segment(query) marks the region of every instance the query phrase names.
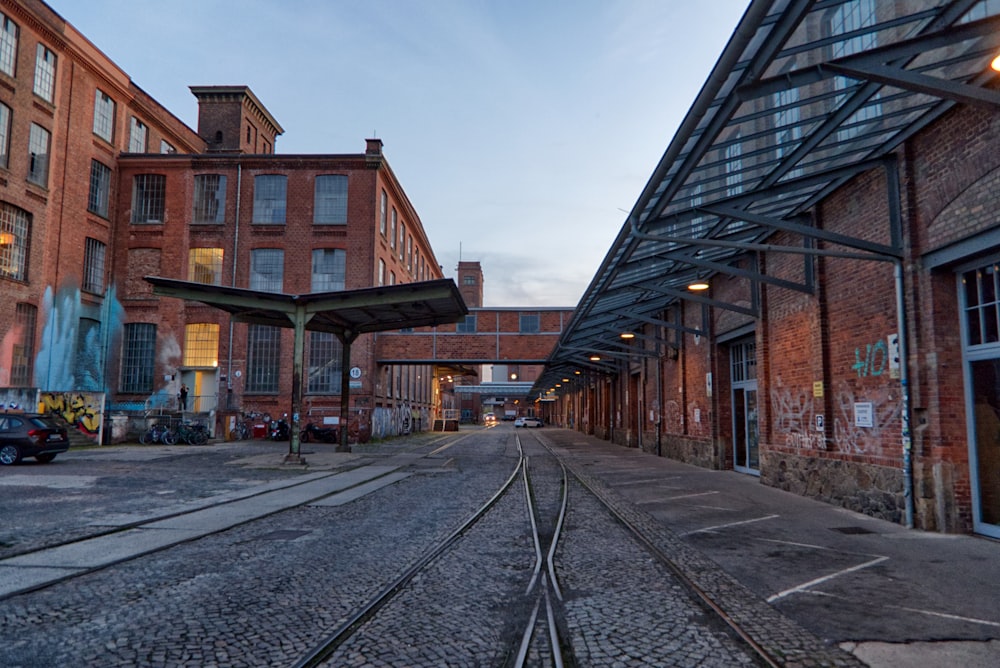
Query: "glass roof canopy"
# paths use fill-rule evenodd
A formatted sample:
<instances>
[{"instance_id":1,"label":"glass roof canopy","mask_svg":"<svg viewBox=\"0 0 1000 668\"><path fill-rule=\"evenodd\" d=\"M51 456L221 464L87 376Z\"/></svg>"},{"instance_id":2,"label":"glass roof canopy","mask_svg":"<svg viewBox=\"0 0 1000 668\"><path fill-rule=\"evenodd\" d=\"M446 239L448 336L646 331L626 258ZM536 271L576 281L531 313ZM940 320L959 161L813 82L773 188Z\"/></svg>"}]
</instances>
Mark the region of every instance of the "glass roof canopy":
<instances>
[{"instance_id":1,"label":"glass roof canopy","mask_svg":"<svg viewBox=\"0 0 1000 668\"><path fill-rule=\"evenodd\" d=\"M719 274L811 292L813 285L778 279L756 270L756 251L779 251L799 254L807 264L817 255L896 261L901 257L900 232L888 221L884 244L827 233L812 225L807 211L833 189L864 170L896 168L886 158L897 146L958 103L1000 110L1000 95L990 63L1000 52L1000 0L978 0L882 2L875 0L753 0L584 294L532 392L544 394L575 370L613 372L630 347L618 335L650 324L680 332L704 333L666 319L665 310L684 299L757 316L756 290L747 290L747 301L724 303L686 290L693 280ZM801 246L770 246L767 239L780 230L801 239Z\"/></svg>"}]
</instances>

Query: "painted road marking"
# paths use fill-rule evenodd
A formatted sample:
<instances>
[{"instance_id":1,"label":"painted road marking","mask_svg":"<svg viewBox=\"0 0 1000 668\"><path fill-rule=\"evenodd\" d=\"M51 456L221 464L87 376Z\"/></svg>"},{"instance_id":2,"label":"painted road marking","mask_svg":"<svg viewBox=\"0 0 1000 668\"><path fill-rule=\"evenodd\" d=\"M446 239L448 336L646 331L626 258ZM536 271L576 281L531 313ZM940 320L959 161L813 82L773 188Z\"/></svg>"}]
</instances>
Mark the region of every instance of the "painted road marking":
<instances>
[{"instance_id":1,"label":"painted road marking","mask_svg":"<svg viewBox=\"0 0 1000 668\"><path fill-rule=\"evenodd\" d=\"M758 518L723 524L713 526L686 532L679 534L681 536L691 535L701 533L710 533L715 532L718 530L772 519L780 517L775 514Z\"/></svg>"},{"instance_id":2,"label":"painted road marking","mask_svg":"<svg viewBox=\"0 0 1000 668\"><path fill-rule=\"evenodd\" d=\"M766 601L770 603L795 593L803 592L818 584L832 580L838 577L864 569L878 564L888 560L890 557L882 556L870 561L820 577L797 586L783 591L771 596Z\"/></svg>"}]
</instances>

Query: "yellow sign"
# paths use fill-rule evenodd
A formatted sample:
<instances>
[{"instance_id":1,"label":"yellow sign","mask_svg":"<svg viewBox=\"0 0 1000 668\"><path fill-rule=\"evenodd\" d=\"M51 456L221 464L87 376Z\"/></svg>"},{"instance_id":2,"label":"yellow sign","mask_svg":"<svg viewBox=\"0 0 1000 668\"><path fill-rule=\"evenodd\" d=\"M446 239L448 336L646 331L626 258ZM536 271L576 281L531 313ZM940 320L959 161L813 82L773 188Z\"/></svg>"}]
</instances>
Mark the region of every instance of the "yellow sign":
<instances>
[{"instance_id":1,"label":"yellow sign","mask_svg":"<svg viewBox=\"0 0 1000 668\"><path fill-rule=\"evenodd\" d=\"M814 398L822 398L824 395L824 389L822 381L814 381L813 386L813 394Z\"/></svg>"}]
</instances>

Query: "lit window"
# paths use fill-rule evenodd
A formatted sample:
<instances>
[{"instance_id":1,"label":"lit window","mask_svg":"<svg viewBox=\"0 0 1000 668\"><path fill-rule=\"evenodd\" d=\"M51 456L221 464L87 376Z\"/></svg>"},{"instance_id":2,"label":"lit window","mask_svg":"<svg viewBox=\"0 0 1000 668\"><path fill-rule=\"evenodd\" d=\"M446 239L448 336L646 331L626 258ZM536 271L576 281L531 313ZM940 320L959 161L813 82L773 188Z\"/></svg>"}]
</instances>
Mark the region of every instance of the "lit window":
<instances>
[{"instance_id":1,"label":"lit window","mask_svg":"<svg viewBox=\"0 0 1000 668\"><path fill-rule=\"evenodd\" d=\"M218 174L203 174L194 176L194 200L193 223L223 223L225 219L226 185L226 176Z\"/></svg>"},{"instance_id":2,"label":"lit window","mask_svg":"<svg viewBox=\"0 0 1000 668\"><path fill-rule=\"evenodd\" d=\"M218 367L219 324L207 323L194 323L185 325L183 363L187 367Z\"/></svg>"},{"instance_id":3,"label":"lit window","mask_svg":"<svg viewBox=\"0 0 1000 668\"><path fill-rule=\"evenodd\" d=\"M111 169L98 161L92 160L91 164L90 187L88 201L88 211L108 219L111 175Z\"/></svg>"},{"instance_id":4,"label":"lit window","mask_svg":"<svg viewBox=\"0 0 1000 668\"><path fill-rule=\"evenodd\" d=\"M49 49L42 43L37 44L34 89L34 93L46 101L52 103L53 99L56 65L56 56L54 52Z\"/></svg>"},{"instance_id":5,"label":"lit window","mask_svg":"<svg viewBox=\"0 0 1000 668\"><path fill-rule=\"evenodd\" d=\"M28 242L30 233L31 218L29 213L15 206L4 202L0 202L0 277L9 278L22 281L27 281Z\"/></svg>"},{"instance_id":6,"label":"lit window","mask_svg":"<svg viewBox=\"0 0 1000 668\"><path fill-rule=\"evenodd\" d=\"M84 272L82 286L83 291L96 294L102 294L104 290L105 263L106 257L106 245L96 239L86 238L85 243Z\"/></svg>"},{"instance_id":7,"label":"lit window","mask_svg":"<svg viewBox=\"0 0 1000 668\"><path fill-rule=\"evenodd\" d=\"M341 388L342 344L332 332L309 332L308 359L308 373L307 392L313 394L326 394L339 395Z\"/></svg>"},{"instance_id":8,"label":"lit window","mask_svg":"<svg viewBox=\"0 0 1000 668\"><path fill-rule=\"evenodd\" d=\"M314 199L314 224L347 224L347 195L348 177L341 175L322 175L316 177Z\"/></svg>"},{"instance_id":9,"label":"lit window","mask_svg":"<svg viewBox=\"0 0 1000 668\"><path fill-rule=\"evenodd\" d=\"M142 174L134 176L131 223L159 223L164 221L165 203L165 187L166 179L165 175L149 174Z\"/></svg>"},{"instance_id":10,"label":"lit window","mask_svg":"<svg viewBox=\"0 0 1000 668\"><path fill-rule=\"evenodd\" d=\"M188 280L209 285L221 285L222 267L224 253L222 248L190 248L189 255Z\"/></svg>"},{"instance_id":11,"label":"lit window","mask_svg":"<svg viewBox=\"0 0 1000 668\"><path fill-rule=\"evenodd\" d=\"M260 291L281 293L283 288L283 249L254 249L251 254L250 289Z\"/></svg>"},{"instance_id":12,"label":"lit window","mask_svg":"<svg viewBox=\"0 0 1000 668\"><path fill-rule=\"evenodd\" d=\"M133 153L145 153L147 149L147 129L146 125L135 117L131 117L130 123L129 147L128 152Z\"/></svg>"},{"instance_id":13,"label":"lit window","mask_svg":"<svg viewBox=\"0 0 1000 668\"><path fill-rule=\"evenodd\" d=\"M30 387L32 383L32 372L34 356L34 345L37 315L37 306L25 303L17 303L15 314L15 324L13 333L14 339L12 349L10 384L15 387Z\"/></svg>"},{"instance_id":14,"label":"lit window","mask_svg":"<svg viewBox=\"0 0 1000 668\"><path fill-rule=\"evenodd\" d=\"M262 325L249 325L248 332L247 367L245 390L248 393L276 393L279 388L279 377L281 365L280 334L280 328Z\"/></svg>"},{"instance_id":15,"label":"lit window","mask_svg":"<svg viewBox=\"0 0 1000 668\"><path fill-rule=\"evenodd\" d=\"M8 17L0 12L0 71L10 76L15 76L15 70L17 53L18 35L18 26Z\"/></svg>"},{"instance_id":16,"label":"lit window","mask_svg":"<svg viewBox=\"0 0 1000 668\"><path fill-rule=\"evenodd\" d=\"M129 323L124 325L123 349L121 363L121 374L120 389L122 393L135 394L150 394L153 390L153 379L155 367L156 341L156 325L148 323Z\"/></svg>"},{"instance_id":17,"label":"lit window","mask_svg":"<svg viewBox=\"0 0 1000 668\"><path fill-rule=\"evenodd\" d=\"M29 165L27 179L32 182L42 186L47 186L49 162L50 133L42 127L32 123L30 127L29 140Z\"/></svg>"},{"instance_id":18,"label":"lit window","mask_svg":"<svg viewBox=\"0 0 1000 668\"><path fill-rule=\"evenodd\" d=\"M9 107L0 102L0 167L7 168L9 163L10 129L11 115L11 111Z\"/></svg>"},{"instance_id":19,"label":"lit window","mask_svg":"<svg viewBox=\"0 0 1000 668\"><path fill-rule=\"evenodd\" d=\"M318 292L339 291L345 289L346 266L346 251L341 249L313 249L312 254L312 272L311 291Z\"/></svg>"},{"instance_id":20,"label":"lit window","mask_svg":"<svg viewBox=\"0 0 1000 668\"><path fill-rule=\"evenodd\" d=\"M257 175L254 182L253 223L272 224L284 224L286 212L286 199L287 177L283 175Z\"/></svg>"},{"instance_id":21,"label":"lit window","mask_svg":"<svg viewBox=\"0 0 1000 668\"><path fill-rule=\"evenodd\" d=\"M112 142L115 111L115 102L111 97L98 88L95 93L95 98L93 128L94 133L108 142Z\"/></svg>"}]
</instances>

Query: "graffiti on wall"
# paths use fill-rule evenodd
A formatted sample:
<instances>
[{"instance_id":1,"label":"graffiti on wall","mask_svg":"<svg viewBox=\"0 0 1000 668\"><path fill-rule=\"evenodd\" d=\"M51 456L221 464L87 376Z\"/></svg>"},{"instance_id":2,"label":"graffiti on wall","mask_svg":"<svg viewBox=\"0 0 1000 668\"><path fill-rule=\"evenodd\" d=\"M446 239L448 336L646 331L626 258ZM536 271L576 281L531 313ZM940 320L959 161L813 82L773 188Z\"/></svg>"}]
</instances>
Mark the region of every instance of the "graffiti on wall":
<instances>
[{"instance_id":1,"label":"graffiti on wall","mask_svg":"<svg viewBox=\"0 0 1000 668\"><path fill-rule=\"evenodd\" d=\"M856 398L854 390L848 382L842 382L835 394L835 406L834 427L839 450L855 453L869 453L873 450L881 449L882 439L891 438L891 427L899 420L901 413L901 403L898 389L887 387L866 389L863 396ZM855 425L855 404L861 401L872 404L872 427L863 427Z\"/></svg>"},{"instance_id":2,"label":"graffiti on wall","mask_svg":"<svg viewBox=\"0 0 1000 668\"><path fill-rule=\"evenodd\" d=\"M37 391L33 388L2 388L0 391L0 412L5 410L34 412L36 405L36 401Z\"/></svg>"},{"instance_id":3,"label":"graffiti on wall","mask_svg":"<svg viewBox=\"0 0 1000 668\"><path fill-rule=\"evenodd\" d=\"M71 426L94 439L99 437L103 420L104 393L87 392L42 392L39 397L40 407L44 412L58 414Z\"/></svg>"},{"instance_id":4,"label":"graffiti on wall","mask_svg":"<svg viewBox=\"0 0 1000 668\"><path fill-rule=\"evenodd\" d=\"M855 361L851 368L856 371L859 378L871 376L880 376L885 372L889 365L890 356L888 347L885 341L880 340L873 344L866 344L864 354L861 348L855 348Z\"/></svg>"},{"instance_id":5,"label":"graffiti on wall","mask_svg":"<svg viewBox=\"0 0 1000 668\"><path fill-rule=\"evenodd\" d=\"M409 434L412 430L414 419L414 412L408 403L395 407L376 407L372 413L372 438L383 438Z\"/></svg>"}]
</instances>

